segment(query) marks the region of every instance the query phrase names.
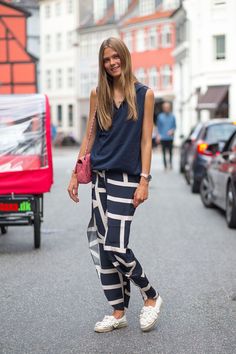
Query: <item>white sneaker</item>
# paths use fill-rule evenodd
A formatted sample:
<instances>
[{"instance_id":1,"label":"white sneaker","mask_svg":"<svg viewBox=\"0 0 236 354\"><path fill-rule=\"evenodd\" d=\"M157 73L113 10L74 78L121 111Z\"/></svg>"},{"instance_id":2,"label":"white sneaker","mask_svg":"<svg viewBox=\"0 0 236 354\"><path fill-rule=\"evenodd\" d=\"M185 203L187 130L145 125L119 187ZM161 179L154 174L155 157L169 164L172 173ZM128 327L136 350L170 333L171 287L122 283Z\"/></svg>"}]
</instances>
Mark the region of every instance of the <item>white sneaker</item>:
<instances>
[{"instance_id":1,"label":"white sneaker","mask_svg":"<svg viewBox=\"0 0 236 354\"><path fill-rule=\"evenodd\" d=\"M117 319L113 316L105 316L101 322L97 322L95 325L94 330L96 332L102 333L107 332L127 326L127 322L125 314L122 318L118 319Z\"/></svg>"},{"instance_id":2,"label":"white sneaker","mask_svg":"<svg viewBox=\"0 0 236 354\"><path fill-rule=\"evenodd\" d=\"M140 327L142 331L148 331L152 329L155 325L157 322L160 309L162 303L162 299L159 295L156 301L156 303L154 307L152 306L143 306L140 316Z\"/></svg>"}]
</instances>

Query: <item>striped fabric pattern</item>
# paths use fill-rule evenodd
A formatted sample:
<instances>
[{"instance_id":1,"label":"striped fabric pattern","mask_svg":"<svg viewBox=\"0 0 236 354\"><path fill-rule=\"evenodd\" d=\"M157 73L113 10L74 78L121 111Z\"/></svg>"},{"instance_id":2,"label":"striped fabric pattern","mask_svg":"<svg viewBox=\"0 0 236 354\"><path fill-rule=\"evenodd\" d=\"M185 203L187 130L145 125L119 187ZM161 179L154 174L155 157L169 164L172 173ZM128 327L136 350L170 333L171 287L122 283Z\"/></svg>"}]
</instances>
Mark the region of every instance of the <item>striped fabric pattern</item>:
<instances>
[{"instance_id":1,"label":"striped fabric pattern","mask_svg":"<svg viewBox=\"0 0 236 354\"><path fill-rule=\"evenodd\" d=\"M132 250L128 247L131 223L135 210L133 203L133 196L139 182L139 176L128 175L125 173L121 173L109 171L95 171L92 176L92 215L87 232L90 251L107 300L116 309L121 309L128 308L130 296L130 281L140 288L141 293L144 299L148 298L156 298L157 294L149 282L140 264L133 254Z\"/></svg>"}]
</instances>

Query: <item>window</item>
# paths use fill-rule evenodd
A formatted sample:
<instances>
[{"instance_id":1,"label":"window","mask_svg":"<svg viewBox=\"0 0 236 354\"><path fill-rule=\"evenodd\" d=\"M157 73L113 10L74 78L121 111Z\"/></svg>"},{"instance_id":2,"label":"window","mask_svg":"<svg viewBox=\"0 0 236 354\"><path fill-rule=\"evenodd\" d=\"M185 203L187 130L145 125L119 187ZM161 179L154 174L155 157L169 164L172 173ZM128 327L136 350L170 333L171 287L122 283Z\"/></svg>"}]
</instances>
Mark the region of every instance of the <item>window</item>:
<instances>
[{"instance_id":1,"label":"window","mask_svg":"<svg viewBox=\"0 0 236 354\"><path fill-rule=\"evenodd\" d=\"M74 121L73 106L71 103L69 106L68 104L68 123L69 127L73 127Z\"/></svg>"},{"instance_id":2,"label":"window","mask_svg":"<svg viewBox=\"0 0 236 354\"><path fill-rule=\"evenodd\" d=\"M46 83L46 87L47 89L51 89L51 85L52 81L51 76L51 70L46 70L46 81L45 79Z\"/></svg>"},{"instance_id":3,"label":"window","mask_svg":"<svg viewBox=\"0 0 236 354\"><path fill-rule=\"evenodd\" d=\"M51 50L51 36L50 35L46 35L45 40L45 49L46 53L49 53Z\"/></svg>"},{"instance_id":4,"label":"window","mask_svg":"<svg viewBox=\"0 0 236 354\"><path fill-rule=\"evenodd\" d=\"M214 59L217 60L222 60L226 59L226 53L225 46L226 48L225 41L225 35L216 35L218 36L214 36Z\"/></svg>"},{"instance_id":5,"label":"window","mask_svg":"<svg viewBox=\"0 0 236 354\"><path fill-rule=\"evenodd\" d=\"M118 19L123 15L124 15L128 8L128 0L116 0L114 1L115 11L115 18Z\"/></svg>"},{"instance_id":6,"label":"window","mask_svg":"<svg viewBox=\"0 0 236 354\"><path fill-rule=\"evenodd\" d=\"M145 51L145 34L144 30L139 30L137 31L136 40L136 49L138 52L142 52Z\"/></svg>"},{"instance_id":7,"label":"window","mask_svg":"<svg viewBox=\"0 0 236 354\"><path fill-rule=\"evenodd\" d=\"M163 48L170 47L171 45L171 30L170 25L164 25L162 28L162 46Z\"/></svg>"},{"instance_id":8,"label":"window","mask_svg":"<svg viewBox=\"0 0 236 354\"><path fill-rule=\"evenodd\" d=\"M90 93L90 88L89 77L89 73L81 73L80 88L81 97L86 98L84 97L89 97Z\"/></svg>"},{"instance_id":9,"label":"window","mask_svg":"<svg viewBox=\"0 0 236 354\"><path fill-rule=\"evenodd\" d=\"M62 47L62 35L61 33L57 33L56 36L56 49L57 51L61 51Z\"/></svg>"},{"instance_id":10,"label":"window","mask_svg":"<svg viewBox=\"0 0 236 354\"><path fill-rule=\"evenodd\" d=\"M157 29L155 27L148 29L148 49L156 49L157 47Z\"/></svg>"},{"instance_id":11,"label":"window","mask_svg":"<svg viewBox=\"0 0 236 354\"><path fill-rule=\"evenodd\" d=\"M62 105L57 105L57 121L58 127L62 127Z\"/></svg>"},{"instance_id":12,"label":"window","mask_svg":"<svg viewBox=\"0 0 236 354\"><path fill-rule=\"evenodd\" d=\"M58 0L55 4L55 12L56 16L60 16L61 14L61 4Z\"/></svg>"},{"instance_id":13,"label":"window","mask_svg":"<svg viewBox=\"0 0 236 354\"><path fill-rule=\"evenodd\" d=\"M159 79L158 75L159 75L158 71L156 67L151 67L153 68L150 68L148 73L149 79L149 85L152 89L157 90L157 89L159 85Z\"/></svg>"},{"instance_id":14,"label":"window","mask_svg":"<svg viewBox=\"0 0 236 354\"><path fill-rule=\"evenodd\" d=\"M142 16L148 15L154 12L155 10L155 0L140 0L139 3L139 15Z\"/></svg>"},{"instance_id":15,"label":"window","mask_svg":"<svg viewBox=\"0 0 236 354\"><path fill-rule=\"evenodd\" d=\"M62 69L57 69L56 74L57 88L60 88L58 89L62 88Z\"/></svg>"},{"instance_id":16,"label":"window","mask_svg":"<svg viewBox=\"0 0 236 354\"><path fill-rule=\"evenodd\" d=\"M107 4L105 3L108 1L104 0L93 0L94 14L94 21L96 22L98 21L104 16Z\"/></svg>"},{"instance_id":17,"label":"window","mask_svg":"<svg viewBox=\"0 0 236 354\"><path fill-rule=\"evenodd\" d=\"M73 68L68 68L68 78L67 76L68 82L68 87L71 88L74 86L74 72Z\"/></svg>"},{"instance_id":18,"label":"window","mask_svg":"<svg viewBox=\"0 0 236 354\"><path fill-rule=\"evenodd\" d=\"M162 89L167 89L171 87L172 80L172 76L171 67L168 65L166 65L162 67L161 70L162 85Z\"/></svg>"},{"instance_id":19,"label":"window","mask_svg":"<svg viewBox=\"0 0 236 354\"><path fill-rule=\"evenodd\" d=\"M69 14L73 13L73 0L67 0L67 11Z\"/></svg>"},{"instance_id":20,"label":"window","mask_svg":"<svg viewBox=\"0 0 236 354\"><path fill-rule=\"evenodd\" d=\"M126 32L124 36L124 41L128 48L131 53L133 50L133 45L132 36L132 32Z\"/></svg>"},{"instance_id":21,"label":"window","mask_svg":"<svg viewBox=\"0 0 236 354\"><path fill-rule=\"evenodd\" d=\"M143 82L141 83L146 84L146 74L144 69L143 68L139 68L139 69L135 71L135 76L137 77L138 81Z\"/></svg>"},{"instance_id":22,"label":"window","mask_svg":"<svg viewBox=\"0 0 236 354\"><path fill-rule=\"evenodd\" d=\"M229 151L236 153L236 135L231 142L229 149Z\"/></svg>"},{"instance_id":23,"label":"window","mask_svg":"<svg viewBox=\"0 0 236 354\"><path fill-rule=\"evenodd\" d=\"M46 5L45 8L45 16L46 18L50 18L51 16L51 9L50 5Z\"/></svg>"}]
</instances>

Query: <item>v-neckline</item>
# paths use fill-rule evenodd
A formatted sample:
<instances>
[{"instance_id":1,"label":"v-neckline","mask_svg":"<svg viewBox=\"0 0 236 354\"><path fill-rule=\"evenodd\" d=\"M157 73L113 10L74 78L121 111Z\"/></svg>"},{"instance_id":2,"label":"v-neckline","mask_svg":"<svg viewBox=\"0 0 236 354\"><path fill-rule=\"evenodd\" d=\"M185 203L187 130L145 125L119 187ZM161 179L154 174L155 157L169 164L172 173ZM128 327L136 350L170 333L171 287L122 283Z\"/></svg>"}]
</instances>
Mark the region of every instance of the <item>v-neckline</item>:
<instances>
[{"instance_id":1,"label":"v-neckline","mask_svg":"<svg viewBox=\"0 0 236 354\"><path fill-rule=\"evenodd\" d=\"M119 108L117 105L114 99L113 100L113 104L116 109L117 110L121 109L120 108L123 104L125 100L124 98L120 103Z\"/></svg>"}]
</instances>

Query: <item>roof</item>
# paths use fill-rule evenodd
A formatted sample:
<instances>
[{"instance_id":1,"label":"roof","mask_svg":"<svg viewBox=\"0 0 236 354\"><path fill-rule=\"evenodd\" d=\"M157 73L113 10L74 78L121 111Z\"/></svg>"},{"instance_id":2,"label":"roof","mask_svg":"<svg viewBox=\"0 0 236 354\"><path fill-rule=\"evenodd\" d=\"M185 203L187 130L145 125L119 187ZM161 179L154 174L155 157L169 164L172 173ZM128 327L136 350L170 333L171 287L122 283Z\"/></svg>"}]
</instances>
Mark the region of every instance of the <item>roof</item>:
<instances>
[{"instance_id":1,"label":"roof","mask_svg":"<svg viewBox=\"0 0 236 354\"><path fill-rule=\"evenodd\" d=\"M182 0L180 6L175 9L172 14L171 17L175 16L180 10L184 10L184 5L183 7Z\"/></svg>"},{"instance_id":2,"label":"roof","mask_svg":"<svg viewBox=\"0 0 236 354\"><path fill-rule=\"evenodd\" d=\"M139 16L128 19L125 21L124 25L126 25L138 23L147 21L152 20L166 18L170 18L174 11L160 11L160 10L152 14L144 16Z\"/></svg>"},{"instance_id":3,"label":"roof","mask_svg":"<svg viewBox=\"0 0 236 354\"><path fill-rule=\"evenodd\" d=\"M35 8L39 8L39 1L37 0L11 0L10 2L16 6L24 9L25 7L25 9L32 8L30 9Z\"/></svg>"},{"instance_id":4,"label":"roof","mask_svg":"<svg viewBox=\"0 0 236 354\"><path fill-rule=\"evenodd\" d=\"M84 28L96 26L100 26L112 24L116 24L127 16L134 9L138 2L138 0L132 0L127 9L126 13L117 20L115 18L115 14L114 3L110 5L110 6L107 10L103 18L96 22L94 22L93 18L93 14L90 15L85 22L81 24L79 28Z\"/></svg>"},{"instance_id":5,"label":"roof","mask_svg":"<svg viewBox=\"0 0 236 354\"><path fill-rule=\"evenodd\" d=\"M26 16L28 17L31 16L31 13L22 8L18 6L14 5L9 1L5 0L7 1L0 0L0 4L7 7L11 8L18 11L22 13Z\"/></svg>"}]
</instances>

